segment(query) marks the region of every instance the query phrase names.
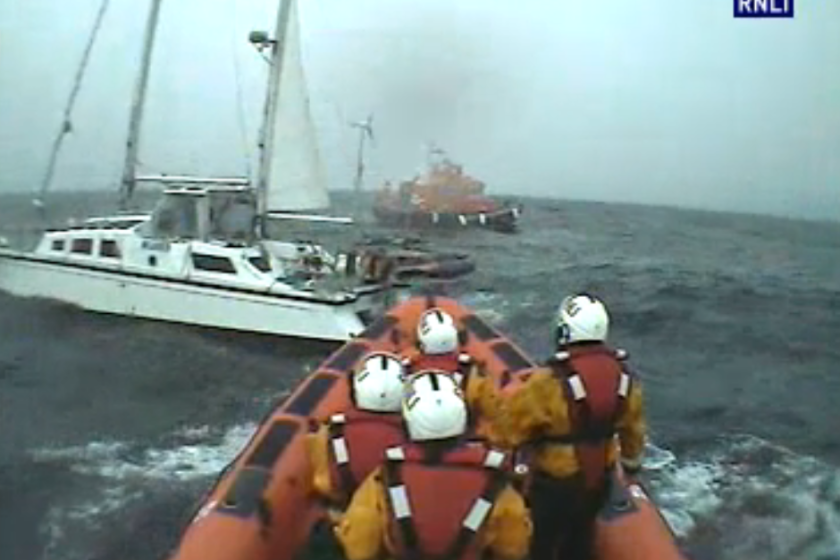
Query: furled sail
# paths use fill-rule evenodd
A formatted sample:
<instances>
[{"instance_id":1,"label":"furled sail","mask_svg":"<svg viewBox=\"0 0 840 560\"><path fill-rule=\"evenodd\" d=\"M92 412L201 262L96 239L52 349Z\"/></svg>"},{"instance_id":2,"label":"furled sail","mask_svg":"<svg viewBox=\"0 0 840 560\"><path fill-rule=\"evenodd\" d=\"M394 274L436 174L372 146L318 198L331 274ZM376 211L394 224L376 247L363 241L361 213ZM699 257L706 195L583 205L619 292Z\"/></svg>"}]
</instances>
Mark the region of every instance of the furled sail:
<instances>
[{"instance_id":1,"label":"furled sail","mask_svg":"<svg viewBox=\"0 0 840 560\"><path fill-rule=\"evenodd\" d=\"M320 156L316 132L311 116L308 93L301 59L299 26L296 0L290 0L290 6L283 46L281 50L281 68L275 84L271 84L277 97L273 122L264 125L273 127L273 139L270 157L270 165L266 183L266 211L297 211L323 209L330 205L325 170Z\"/></svg>"}]
</instances>

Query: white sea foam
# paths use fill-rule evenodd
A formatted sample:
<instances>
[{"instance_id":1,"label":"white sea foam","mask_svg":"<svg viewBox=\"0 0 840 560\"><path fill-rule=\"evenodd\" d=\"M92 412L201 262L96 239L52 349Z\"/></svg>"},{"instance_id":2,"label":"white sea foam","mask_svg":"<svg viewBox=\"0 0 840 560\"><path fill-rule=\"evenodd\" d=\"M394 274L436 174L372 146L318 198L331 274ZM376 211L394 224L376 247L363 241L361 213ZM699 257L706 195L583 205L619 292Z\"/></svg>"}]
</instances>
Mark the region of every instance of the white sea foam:
<instances>
[{"instance_id":1,"label":"white sea foam","mask_svg":"<svg viewBox=\"0 0 840 560\"><path fill-rule=\"evenodd\" d=\"M230 462L245 444L256 429L256 424L251 423L229 428L221 437L212 437L210 427L191 427L180 430L173 435L173 439L188 442L172 447L137 450L135 445L124 442L108 441L96 441L80 446L61 448L46 448L34 450L31 454L36 461L46 462L55 461L70 462L72 470L78 473L96 475L111 479L121 480L135 478L188 480L217 474Z\"/></svg>"},{"instance_id":2,"label":"white sea foam","mask_svg":"<svg viewBox=\"0 0 840 560\"><path fill-rule=\"evenodd\" d=\"M744 436L724 439L710 449L694 451L681 458L668 450L651 445L647 450L645 467L656 501L674 532L687 547L712 532L715 536L711 545L718 560L748 560L759 556L768 560L826 560L840 557L840 477L836 468L757 438ZM173 446L141 449L127 442L91 442L86 445L56 449L41 449L31 452L35 461L68 462L72 471L105 479L101 490L76 503L55 505L48 515L43 528L49 542L59 542L68 531L78 530L78 523L87 523L90 529L142 497L144 486L166 481L177 484L217 475L244 446L256 428L253 423L230 428L221 434L208 427L189 427L172 434Z\"/></svg>"},{"instance_id":3,"label":"white sea foam","mask_svg":"<svg viewBox=\"0 0 840 560\"><path fill-rule=\"evenodd\" d=\"M714 557L720 560L747 560L757 557L773 560L823 560L840 558L840 474L836 468L811 457L799 455L785 448L751 436L724 438L718 445L702 454L696 451L692 457L662 460L669 452L655 448L650 475L657 501L674 532L689 545L703 538L702 533L717 535L713 543L705 543L705 549L714 548Z\"/></svg>"},{"instance_id":4,"label":"white sea foam","mask_svg":"<svg viewBox=\"0 0 840 560\"><path fill-rule=\"evenodd\" d=\"M465 295L459 298L460 302L467 307L484 320L494 326L498 326L505 320L506 314L507 302L501 294L487 291L477 291Z\"/></svg>"}]
</instances>

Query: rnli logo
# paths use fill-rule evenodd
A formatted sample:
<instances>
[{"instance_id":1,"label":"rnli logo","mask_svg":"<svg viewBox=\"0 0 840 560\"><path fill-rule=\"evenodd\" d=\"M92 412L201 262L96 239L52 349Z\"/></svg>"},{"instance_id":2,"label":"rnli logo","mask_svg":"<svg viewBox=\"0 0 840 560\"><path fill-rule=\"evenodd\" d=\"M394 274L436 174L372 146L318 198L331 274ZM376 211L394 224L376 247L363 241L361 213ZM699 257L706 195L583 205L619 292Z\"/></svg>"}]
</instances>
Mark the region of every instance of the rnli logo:
<instances>
[{"instance_id":1,"label":"rnli logo","mask_svg":"<svg viewBox=\"0 0 840 560\"><path fill-rule=\"evenodd\" d=\"M579 312L580 308L578 304L574 298L569 298L566 302L564 306L565 311L569 316L573 317Z\"/></svg>"},{"instance_id":2,"label":"rnli logo","mask_svg":"<svg viewBox=\"0 0 840 560\"><path fill-rule=\"evenodd\" d=\"M406 409L410 411L416 406L420 399L415 390L413 383L410 381L406 383L406 388L404 396L404 401Z\"/></svg>"},{"instance_id":3,"label":"rnli logo","mask_svg":"<svg viewBox=\"0 0 840 560\"><path fill-rule=\"evenodd\" d=\"M403 402L407 410L412 410L419 400L419 397L415 388L414 383L416 379L416 375L412 375L406 380L404 386L404 391Z\"/></svg>"},{"instance_id":4,"label":"rnli logo","mask_svg":"<svg viewBox=\"0 0 840 560\"><path fill-rule=\"evenodd\" d=\"M794 18L794 0L733 0L734 4L734 18Z\"/></svg>"}]
</instances>

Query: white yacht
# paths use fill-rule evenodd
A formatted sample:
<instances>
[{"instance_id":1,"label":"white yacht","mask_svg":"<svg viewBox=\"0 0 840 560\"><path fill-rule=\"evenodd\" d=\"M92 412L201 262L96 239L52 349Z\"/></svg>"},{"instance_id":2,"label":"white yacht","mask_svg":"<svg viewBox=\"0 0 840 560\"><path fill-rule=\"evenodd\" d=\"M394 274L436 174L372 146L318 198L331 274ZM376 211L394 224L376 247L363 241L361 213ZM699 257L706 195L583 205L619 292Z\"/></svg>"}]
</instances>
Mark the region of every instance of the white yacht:
<instances>
[{"instance_id":1,"label":"white yacht","mask_svg":"<svg viewBox=\"0 0 840 560\"><path fill-rule=\"evenodd\" d=\"M301 62L295 0L281 0L273 39L261 32L251 33L250 41L267 54L271 66L260 143L260 165L255 179L172 176L139 176L135 173L146 87L161 0L152 0L132 109L121 189L122 213L109 217L85 219L65 228L46 231L34 251L26 252L0 247L0 289L19 296L47 298L66 302L94 311L214 327L336 341L343 341L357 334L390 303L389 265L381 254L329 254L318 244L269 239L265 233L268 219L341 220L324 216L300 214L328 207L329 198L311 118ZM153 181L166 184L161 198L151 215L125 212L138 182ZM69 128L70 101L62 130ZM47 174L51 178L56 151Z\"/></svg>"}]
</instances>

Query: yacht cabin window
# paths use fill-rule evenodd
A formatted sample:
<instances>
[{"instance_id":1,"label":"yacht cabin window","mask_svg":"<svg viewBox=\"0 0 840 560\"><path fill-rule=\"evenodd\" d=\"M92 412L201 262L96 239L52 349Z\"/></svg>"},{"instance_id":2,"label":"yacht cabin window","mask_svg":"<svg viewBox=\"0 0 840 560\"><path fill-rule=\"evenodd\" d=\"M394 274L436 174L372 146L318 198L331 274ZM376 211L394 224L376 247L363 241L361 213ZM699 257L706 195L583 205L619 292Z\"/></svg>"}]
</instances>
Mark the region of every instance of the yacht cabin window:
<instances>
[{"instance_id":1,"label":"yacht cabin window","mask_svg":"<svg viewBox=\"0 0 840 560\"><path fill-rule=\"evenodd\" d=\"M72 240L71 247L71 252L78 254L92 254L93 240L90 238L77 238Z\"/></svg>"},{"instance_id":2,"label":"yacht cabin window","mask_svg":"<svg viewBox=\"0 0 840 560\"><path fill-rule=\"evenodd\" d=\"M209 196L210 204L209 225L211 238L215 239L237 241L246 241L252 237L255 229L256 219L256 200L252 193L248 192L224 191L210 191Z\"/></svg>"},{"instance_id":3,"label":"yacht cabin window","mask_svg":"<svg viewBox=\"0 0 840 560\"><path fill-rule=\"evenodd\" d=\"M119 258L120 254L119 249L115 240L102 240L100 246L100 256L110 258Z\"/></svg>"},{"instance_id":4,"label":"yacht cabin window","mask_svg":"<svg viewBox=\"0 0 840 560\"><path fill-rule=\"evenodd\" d=\"M192 258L193 265L196 270L225 273L232 274L236 274L236 270L232 262L228 258L219 256L195 253L193 253Z\"/></svg>"},{"instance_id":5,"label":"yacht cabin window","mask_svg":"<svg viewBox=\"0 0 840 560\"><path fill-rule=\"evenodd\" d=\"M194 239L199 237L198 209L199 197L190 193L173 193L164 195L154 211L150 223L150 234L154 237Z\"/></svg>"},{"instance_id":6,"label":"yacht cabin window","mask_svg":"<svg viewBox=\"0 0 840 560\"><path fill-rule=\"evenodd\" d=\"M248 260L250 264L262 272L266 273L271 272L271 267L269 262L265 255L260 255L256 256L251 256Z\"/></svg>"}]
</instances>

